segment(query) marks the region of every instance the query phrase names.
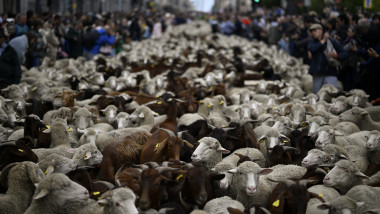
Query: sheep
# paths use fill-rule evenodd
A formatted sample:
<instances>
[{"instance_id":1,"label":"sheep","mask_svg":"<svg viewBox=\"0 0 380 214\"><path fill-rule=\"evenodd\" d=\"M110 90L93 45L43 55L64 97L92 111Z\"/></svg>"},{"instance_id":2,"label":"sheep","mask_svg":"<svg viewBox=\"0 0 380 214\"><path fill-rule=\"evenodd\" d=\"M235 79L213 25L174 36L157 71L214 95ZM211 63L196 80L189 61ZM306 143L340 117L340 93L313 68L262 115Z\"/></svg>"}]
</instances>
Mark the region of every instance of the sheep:
<instances>
[{"instance_id":1,"label":"sheep","mask_svg":"<svg viewBox=\"0 0 380 214\"><path fill-rule=\"evenodd\" d=\"M89 211L85 213L92 213L100 208L95 201L89 200L89 193L87 189L80 185L70 180L66 175L59 173L54 173L48 176L40 182L33 196L33 200L29 208L25 212L25 214L44 213L83 213L84 209Z\"/></svg>"},{"instance_id":2,"label":"sheep","mask_svg":"<svg viewBox=\"0 0 380 214\"><path fill-rule=\"evenodd\" d=\"M349 107L347 99L345 96L340 96L336 98L333 98L332 100L332 104L329 110L330 110L330 112L336 115L338 115L343 112L347 110L348 110Z\"/></svg>"},{"instance_id":3,"label":"sheep","mask_svg":"<svg viewBox=\"0 0 380 214\"><path fill-rule=\"evenodd\" d=\"M365 142L358 139L345 136L343 136L343 134L338 131L334 130L331 126L327 125L326 126L320 127L318 130L319 134L318 137L315 142L315 146L318 148L323 148L325 145L330 144L336 144L341 146L352 145L356 145L360 146L365 147Z\"/></svg>"},{"instance_id":4,"label":"sheep","mask_svg":"<svg viewBox=\"0 0 380 214\"><path fill-rule=\"evenodd\" d=\"M136 214L139 212L136 208L135 203L136 197L132 190L128 188L116 188L118 189L110 190L105 193L99 198L98 203L99 204L104 205L102 214L121 214L125 213L132 214Z\"/></svg>"},{"instance_id":5,"label":"sheep","mask_svg":"<svg viewBox=\"0 0 380 214\"><path fill-rule=\"evenodd\" d=\"M221 181L220 179L219 185L220 189L224 189L220 191L223 192L225 191L222 191L228 189L232 182L233 177L231 173L228 173L228 170L230 170L236 167L240 158L237 154L244 154L252 160L257 160L256 162L260 167L264 167L265 163L265 159L262 153L258 150L254 148L242 148L236 150L231 154L224 158L213 168L211 170L218 173L219 174L224 174L225 176Z\"/></svg>"},{"instance_id":6,"label":"sheep","mask_svg":"<svg viewBox=\"0 0 380 214\"><path fill-rule=\"evenodd\" d=\"M61 118L63 119L67 118L70 121L72 118L72 109L71 109L67 107L62 107L56 110L51 110L47 112L43 115L43 120L44 124L49 125L57 118Z\"/></svg>"},{"instance_id":7,"label":"sheep","mask_svg":"<svg viewBox=\"0 0 380 214\"><path fill-rule=\"evenodd\" d=\"M109 123L109 124L113 124L115 122L118 109L115 105L109 105L104 109L100 110L104 115L103 121Z\"/></svg>"},{"instance_id":8,"label":"sheep","mask_svg":"<svg viewBox=\"0 0 380 214\"><path fill-rule=\"evenodd\" d=\"M331 162L330 156L324 152L320 150L316 149L313 149L309 151L307 156L302 160L302 166L307 167L313 166L316 165L327 164Z\"/></svg>"},{"instance_id":9,"label":"sheep","mask_svg":"<svg viewBox=\"0 0 380 214\"><path fill-rule=\"evenodd\" d=\"M57 154L51 154L40 160L38 163L39 168L44 172L44 174L48 175L54 172L57 173L61 173L66 174L71 171L76 169L78 165L78 164L71 159L61 156Z\"/></svg>"},{"instance_id":10,"label":"sheep","mask_svg":"<svg viewBox=\"0 0 380 214\"><path fill-rule=\"evenodd\" d=\"M289 118L284 116L280 116L275 119L275 123L272 127L272 128L277 130L282 134L286 136L289 136L291 132L298 124L290 120Z\"/></svg>"},{"instance_id":11,"label":"sheep","mask_svg":"<svg viewBox=\"0 0 380 214\"><path fill-rule=\"evenodd\" d=\"M89 143L96 143L96 140L100 132L96 129L92 127L88 128L87 128L84 133L80 138L78 144L80 146Z\"/></svg>"},{"instance_id":12,"label":"sheep","mask_svg":"<svg viewBox=\"0 0 380 214\"><path fill-rule=\"evenodd\" d=\"M351 122L357 125L362 131L365 130L371 131L374 130L380 130L380 122L376 122L372 120L371 116L368 113L368 112L361 108L357 107L353 107L353 108L342 113L339 116L340 121L346 121Z\"/></svg>"},{"instance_id":13,"label":"sheep","mask_svg":"<svg viewBox=\"0 0 380 214\"><path fill-rule=\"evenodd\" d=\"M149 137L152 135L147 131L146 130L139 127L137 128L127 128L114 130L106 133L102 132L101 131L98 135L98 137L96 140L96 146L100 149L98 150L103 151L104 147L110 144L122 141L125 137L130 136L136 133L142 133L142 132Z\"/></svg>"},{"instance_id":14,"label":"sheep","mask_svg":"<svg viewBox=\"0 0 380 214\"><path fill-rule=\"evenodd\" d=\"M47 133L51 133L51 139L50 148L71 148L71 146L69 142L69 132L73 130L67 126L67 124L66 120L61 119L57 119L55 120L54 120L51 126L47 129L42 132Z\"/></svg>"},{"instance_id":15,"label":"sheep","mask_svg":"<svg viewBox=\"0 0 380 214\"><path fill-rule=\"evenodd\" d=\"M270 194L275 186L275 184L266 179L276 180L280 178L301 178L305 174L306 170L305 168L292 165L281 166L279 165L270 169L271 168L263 168L259 167L256 163L250 161L246 161L241 164L236 168L228 171L235 174L233 180L232 186L237 195L237 200L241 202L246 208L253 202L263 206L267 205L266 204ZM259 180L260 175L265 176L264 179ZM268 174L270 173L275 173L272 175Z\"/></svg>"},{"instance_id":16,"label":"sheep","mask_svg":"<svg viewBox=\"0 0 380 214\"><path fill-rule=\"evenodd\" d=\"M363 179L363 178L367 178L369 177L363 174L363 173L359 171L358 167L353 163L347 160L340 160L340 161L336 163L334 167L325 177L323 181L324 185L328 187L332 187L336 189L341 193L344 194L354 186L364 184Z\"/></svg>"},{"instance_id":17,"label":"sheep","mask_svg":"<svg viewBox=\"0 0 380 214\"><path fill-rule=\"evenodd\" d=\"M75 112L73 116L74 124L77 129L78 133L79 133L83 134L86 128L91 127L94 125L93 118L93 114L87 109L83 107L82 107Z\"/></svg>"},{"instance_id":18,"label":"sheep","mask_svg":"<svg viewBox=\"0 0 380 214\"><path fill-rule=\"evenodd\" d=\"M368 140L366 143L366 148L368 152L368 158L371 163L378 165L380 164L380 132L376 130L372 131L371 131L368 136Z\"/></svg>"},{"instance_id":19,"label":"sheep","mask_svg":"<svg viewBox=\"0 0 380 214\"><path fill-rule=\"evenodd\" d=\"M154 117L152 112L148 107L144 106L141 106L137 108L136 109L130 116L131 122L133 127L138 127L145 130L149 131L152 129L154 122Z\"/></svg>"},{"instance_id":20,"label":"sheep","mask_svg":"<svg viewBox=\"0 0 380 214\"><path fill-rule=\"evenodd\" d=\"M20 163L15 163L8 166L2 170L0 178L1 185L8 189L6 194L0 194L0 213L9 213L22 214L27 210L29 206L32 201L32 197L36 189L35 184L39 183L44 176L42 171L38 168L37 164L30 162L24 162Z\"/></svg>"},{"instance_id":21,"label":"sheep","mask_svg":"<svg viewBox=\"0 0 380 214\"><path fill-rule=\"evenodd\" d=\"M222 147L217 139L210 137L205 137L199 140L199 145L193 153L191 159L195 162L196 162L200 161L205 167L209 169L213 168L216 164L222 160L222 154L228 154L230 151L227 150Z\"/></svg>"},{"instance_id":22,"label":"sheep","mask_svg":"<svg viewBox=\"0 0 380 214\"><path fill-rule=\"evenodd\" d=\"M322 204L318 206L318 209L323 210L329 210L328 214L329 213L362 213L358 211L360 210L360 209L363 204L363 202L355 202L354 200L347 196L338 196L330 201Z\"/></svg>"},{"instance_id":23,"label":"sheep","mask_svg":"<svg viewBox=\"0 0 380 214\"><path fill-rule=\"evenodd\" d=\"M372 187L364 185L359 185L350 189L346 194L346 196L351 198L352 199L357 203L362 203L363 205L359 207L358 213L361 213L367 210L373 209L379 207L380 199L379 201L380 188L378 187Z\"/></svg>"},{"instance_id":24,"label":"sheep","mask_svg":"<svg viewBox=\"0 0 380 214\"><path fill-rule=\"evenodd\" d=\"M340 122L335 125L332 127L336 130L346 136L360 131L359 127L355 124L351 122Z\"/></svg>"},{"instance_id":25,"label":"sheep","mask_svg":"<svg viewBox=\"0 0 380 214\"><path fill-rule=\"evenodd\" d=\"M329 144L322 148L322 151L326 153L330 158L332 163L338 162L339 160L344 159L350 160L349 154L348 154L346 149L345 148L338 145L333 144Z\"/></svg>"},{"instance_id":26,"label":"sheep","mask_svg":"<svg viewBox=\"0 0 380 214\"><path fill-rule=\"evenodd\" d=\"M363 108L371 106L371 105L372 104L368 103L368 99L369 95L366 94L363 90L359 89L354 89L349 92L352 96L348 97L348 99L347 100L349 105L353 107L359 107Z\"/></svg>"},{"instance_id":27,"label":"sheep","mask_svg":"<svg viewBox=\"0 0 380 214\"><path fill-rule=\"evenodd\" d=\"M101 152L98 149L95 144L91 143L87 144L85 144L76 149L75 153L72 159L78 166L78 167L87 166L92 166L101 163L103 156Z\"/></svg>"},{"instance_id":28,"label":"sheep","mask_svg":"<svg viewBox=\"0 0 380 214\"><path fill-rule=\"evenodd\" d=\"M129 114L125 112L121 112L116 115L117 124L117 128L119 129L126 128L130 126L130 121Z\"/></svg>"},{"instance_id":29,"label":"sheep","mask_svg":"<svg viewBox=\"0 0 380 214\"><path fill-rule=\"evenodd\" d=\"M208 213L228 213L227 208L230 207L244 211L244 206L238 201L234 200L227 196L223 196L225 197L216 198L211 200L207 202L203 209L203 211L205 211Z\"/></svg>"},{"instance_id":30,"label":"sheep","mask_svg":"<svg viewBox=\"0 0 380 214\"><path fill-rule=\"evenodd\" d=\"M279 131L275 129L270 127L269 130L267 127L265 131L265 127L264 125L265 134L261 135L257 135L257 131L258 127L254 129L256 136L260 136L258 140L260 146L260 150L264 155L266 158L270 153L274 146L279 145L283 145L290 146L290 139L284 135L279 132Z\"/></svg>"},{"instance_id":31,"label":"sheep","mask_svg":"<svg viewBox=\"0 0 380 214\"><path fill-rule=\"evenodd\" d=\"M316 137L318 132L319 127L323 126L327 124L327 122L325 118L321 116L314 116L308 119L308 136L312 137ZM307 125L306 123L305 125Z\"/></svg>"},{"instance_id":32,"label":"sheep","mask_svg":"<svg viewBox=\"0 0 380 214\"><path fill-rule=\"evenodd\" d=\"M337 191L333 188L324 186L325 185L315 185L308 188L308 191L316 194L326 201L330 201L334 199L335 198L340 196L339 192ZM306 214L316 214L314 213L328 214L328 212L320 210L317 207L323 203L320 200L316 199L310 199L310 200L307 205Z\"/></svg>"}]
</instances>

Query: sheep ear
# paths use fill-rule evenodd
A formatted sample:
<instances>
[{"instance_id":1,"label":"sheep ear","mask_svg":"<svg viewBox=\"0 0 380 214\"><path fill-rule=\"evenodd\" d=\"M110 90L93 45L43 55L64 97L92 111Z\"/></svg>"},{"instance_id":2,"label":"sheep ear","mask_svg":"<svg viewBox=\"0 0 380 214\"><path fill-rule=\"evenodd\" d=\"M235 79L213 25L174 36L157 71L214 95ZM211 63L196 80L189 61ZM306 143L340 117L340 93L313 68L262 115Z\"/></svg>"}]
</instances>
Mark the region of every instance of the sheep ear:
<instances>
[{"instance_id":1,"label":"sheep ear","mask_svg":"<svg viewBox=\"0 0 380 214\"><path fill-rule=\"evenodd\" d=\"M211 174L210 176L210 180L216 180L214 181L218 180L222 180L225 176L225 174Z\"/></svg>"},{"instance_id":2,"label":"sheep ear","mask_svg":"<svg viewBox=\"0 0 380 214\"><path fill-rule=\"evenodd\" d=\"M337 136L344 136L344 134L338 131L334 131L334 135Z\"/></svg>"},{"instance_id":3,"label":"sheep ear","mask_svg":"<svg viewBox=\"0 0 380 214\"><path fill-rule=\"evenodd\" d=\"M363 116L368 115L368 112L364 111L366 112L361 112L360 115Z\"/></svg>"},{"instance_id":4,"label":"sheep ear","mask_svg":"<svg viewBox=\"0 0 380 214\"><path fill-rule=\"evenodd\" d=\"M281 139L283 143L289 143L290 141L290 139L284 135L280 135L280 139Z\"/></svg>"},{"instance_id":5,"label":"sheep ear","mask_svg":"<svg viewBox=\"0 0 380 214\"><path fill-rule=\"evenodd\" d=\"M103 206L108 204L110 202L106 199L100 199L102 200L98 200L98 204L100 205L104 205Z\"/></svg>"},{"instance_id":6,"label":"sheep ear","mask_svg":"<svg viewBox=\"0 0 380 214\"><path fill-rule=\"evenodd\" d=\"M44 173L45 176L47 176L53 173L54 171L54 167L50 165Z\"/></svg>"},{"instance_id":7,"label":"sheep ear","mask_svg":"<svg viewBox=\"0 0 380 214\"><path fill-rule=\"evenodd\" d=\"M220 146L217 150L218 151L222 153L223 154L229 154L230 152L231 151L227 150Z\"/></svg>"},{"instance_id":8,"label":"sheep ear","mask_svg":"<svg viewBox=\"0 0 380 214\"><path fill-rule=\"evenodd\" d=\"M318 206L317 207L317 208L322 210L326 210L330 209L331 205L328 203L324 203Z\"/></svg>"},{"instance_id":9,"label":"sheep ear","mask_svg":"<svg viewBox=\"0 0 380 214\"><path fill-rule=\"evenodd\" d=\"M261 175L265 175L269 174L274 170L267 168L263 168L265 169L261 169L260 174Z\"/></svg>"},{"instance_id":10,"label":"sheep ear","mask_svg":"<svg viewBox=\"0 0 380 214\"><path fill-rule=\"evenodd\" d=\"M354 173L355 175L356 176L362 178L370 178L361 172L359 171L358 171Z\"/></svg>"},{"instance_id":11,"label":"sheep ear","mask_svg":"<svg viewBox=\"0 0 380 214\"><path fill-rule=\"evenodd\" d=\"M42 132L45 133L51 133L51 131L50 127L46 129Z\"/></svg>"},{"instance_id":12,"label":"sheep ear","mask_svg":"<svg viewBox=\"0 0 380 214\"><path fill-rule=\"evenodd\" d=\"M87 152L84 157L84 160L87 160L91 158L91 152Z\"/></svg>"},{"instance_id":13,"label":"sheep ear","mask_svg":"<svg viewBox=\"0 0 380 214\"><path fill-rule=\"evenodd\" d=\"M358 208L359 207L363 205L364 205L365 202L356 202Z\"/></svg>"},{"instance_id":14,"label":"sheep ear","mask_svg":"<svg viewBox=\"0 0 380 214\"><path fill-rule=\"evenodd\" d=\"M72 154L76 154L75 153L77 149L73 148L69 149L66 151Z\"/></svg>"},{"instance_id":15,"label":"sheep ear","mask_svg":"<svg viewBox=\"0 0 380 214\"><path fill-rule=\"evenodd\" d=\"M235 168L227 171L230 173L234 173L232 174L237 173L237 169Z\"/></svg>"},{"instance_id":16,"label":"sheep ear","mask_svg":"<svg viewBox=\"0 0 380 214\"><path fill-rule=\"evenodd\" d=\"M347 157L345 155L341 154L340 153L339 158L347 159Z\"/></svg>"},{"instance_id":17,"label":"sheep ear","mask_svg":"<svg viewBox=\"0 0 380 214\"><path fill-rule=\"evenodd\" d=\"M144 113L142 111L139 115L139 118L144 118Z\"/></svg>"},{"instance_id":18,"label":"sheep ear","mask_svg":"<svg viewBox=\"0 0 380 214\"><path fill-rule=\"evenodd\" d=\"M38 194L33 197L33 199L39 199L43 198L49 194L49 191L46 189L42 189Z\"/></svg>"}]
</instances>

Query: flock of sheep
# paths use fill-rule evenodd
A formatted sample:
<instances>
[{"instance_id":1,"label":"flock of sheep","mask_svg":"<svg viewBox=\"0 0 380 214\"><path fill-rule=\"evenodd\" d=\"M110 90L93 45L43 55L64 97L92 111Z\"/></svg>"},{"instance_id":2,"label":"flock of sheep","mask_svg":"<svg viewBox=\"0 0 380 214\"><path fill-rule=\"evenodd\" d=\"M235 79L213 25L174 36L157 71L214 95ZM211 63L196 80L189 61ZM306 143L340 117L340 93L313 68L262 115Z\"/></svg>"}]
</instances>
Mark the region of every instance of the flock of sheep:
<instances>
[{"instance_id":1,"label":"flock of sheep","mask_svg":"<svg viewBox=\"0 0 380 214\"><path fill-rule=\"evenodd\" d=\"M203 22L194 22L171 29L161 38L126 44L123 51L114 57L97 56L89 62L83 58L58 60L53 66L46 57L42 66L23 71L21 83L1 90L0 103L0 213L66 213L264 213L380 213L380 140L380 108L371 105L365 92L357 89L347 92L325 84L316 95L312 93L312 78L308 73L308 66L272 46L238 37L211 33L210 25Z\"/></svg>"}]
</instances>

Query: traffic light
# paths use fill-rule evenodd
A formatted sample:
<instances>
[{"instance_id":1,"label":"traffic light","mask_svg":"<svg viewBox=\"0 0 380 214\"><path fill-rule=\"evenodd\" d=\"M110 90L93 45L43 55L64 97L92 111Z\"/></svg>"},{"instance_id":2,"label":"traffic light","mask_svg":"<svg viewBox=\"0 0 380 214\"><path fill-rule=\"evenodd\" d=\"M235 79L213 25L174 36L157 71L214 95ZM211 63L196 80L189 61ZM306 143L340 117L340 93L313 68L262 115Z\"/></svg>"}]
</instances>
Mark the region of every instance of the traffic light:
<instances>
[{"instance_id":1,"label":"traffic light","mask_svg":"<svg viewBox=\"0 0 380 214\"><path fill-rule=\"evenodd\" d=\"M254 0L255 3L259 3L261 1L259 0Z\"/></svg>"}]
</instances>

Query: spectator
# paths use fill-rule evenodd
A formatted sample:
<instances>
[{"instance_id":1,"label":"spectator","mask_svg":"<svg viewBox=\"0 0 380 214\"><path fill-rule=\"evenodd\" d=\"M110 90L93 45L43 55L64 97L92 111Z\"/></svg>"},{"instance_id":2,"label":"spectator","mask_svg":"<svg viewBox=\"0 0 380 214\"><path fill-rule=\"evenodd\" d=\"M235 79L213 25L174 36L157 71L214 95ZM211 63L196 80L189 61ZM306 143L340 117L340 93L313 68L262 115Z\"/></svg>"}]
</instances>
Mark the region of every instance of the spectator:
<instances>
[{"instance_id":1,"label":"spectator","mask_svg":"<svg viewBox=\"0 0 380 214\"><path fill-rule=\"evenodd\" d=\"M47 44L46 56L49 57L50 61L49 65L54 65L57 57L57 53L59 44L60 44L58 38L55 36L53 27L51 25L48 21L45 25L44 29L41 29L41 32L45 33L43 35L46 40Z\"/></svg>"},{"instance_id":2,"label":"spectator","mask_svg":"<svg viewBox=\"0 0 380 214\"><path fill-rule=\"evenodd\" d=\"M220 27L221 33L226 34L224 35L230 36L234 31L234 25L230 19L230 17L228 16L226 17L225 17L223 22L221 23Z\"/></svg>"},{"instance_id":3,"label":"spectator","mask_svg":"<svg viewBox=\"0 0 380 214\"><path fill-rule=\"evenodd\" d=\"M4 29L5 28L0 28L0 88L2 89L12 84L17 84L20 82L21 76L21 69L20 65L16 51L11 47L13 46L8 45L6 41L7 37L6 33Z\"/></svg>"},{"instance_id":4,"label":"spectator","mask_svg":"<svg viewBox=\"0 0 380 214\"><path fill-rule=\"evenodd\" d=\"M347 33L349 22L348 16L344 13L342 14L341 14L337 17L336 22L337 31L335 36L335 40L336 40L341 44L343 44L343 41L345 41L347 37Z\"/></svg>"},{"instance_id":5,"label":"spectator","mask_svg":"<svg viewBox=\"0 0 380 214\"><path fill-rule=\"evenodd\" d=\"M89 50L86 48L84 48L84 56L88 59L86 60L91 60L95 55L100 53L101 51L104 53L108 51L109 51L109 54L111 54L111 45L115 44L114 43L114 37L110 28L108 27L110 26L103 27L99 26L94 30L98 33L98 37L94 46ZM110 47L108 48L104 48L108 46ZM102 51L101 49L102 47Z\"/></svg>"},{"instance_id":6,"label":"spectator","mask_svg":"<svg viewBox=\"0 0 380 214\"><path fill-rule=\"evenodd\" d=\"M309 42L308 49L311 55L311 60L309 72L313 77L313 92L317 93L321 87L325 84L330 84L337 88L337 77L338 73L336 66L329 66L330 59L345 59L346 55L340 45L335 40L331 39L327 32L323 33L322 25L318 24L313 24L309 29L312 34L313 39ZM327 43L331 43L336 52L330 50L328 53L324 53L327 51ZM327 56L329 60L328 62Z\"/></svg>"},{"instance_id":7,"label":"spectator","mask_svg":"<svg viewBox=\"0 0 380 214\"><path fill-rule=\"evenodd\" d=\"M139 41L141 38L141 29L138 19L137 15L136 17L135 15L132 19L132 21L130 27L130 31L132 40L137 41Z\"/></svg>"},{"instance_id":8,"label":"spectator","mask_svg":"<svg viewBox=\"0 0 380 214\"><path fill-rule=\"evenodd\" d=\"M75 59L78 57L83 55L83 30L82 32L83 26L81 21L77 21L74 25L74 26L69 28L68 32L65 34L65 38L68 42L68 52L70 57Z\"/></svg>"},{"instance_id":9,"label":"spectator","mask_svg":"<svg viewBox=\"0 0 380 214\"><path fill-rule=\"evenodd\" d=\"M162 35L162 26L161 21L157 18L154 19L154 24L153 29L152 38L160 38Z\"/></svg>"},{"instance_id":10,"label":"spectator","mask_svg":"<svg viewBox=\"0 0 380 214\"><path fill-rule=\"evenodd\" d=\"M17 53L20 64L24 64L25 62L25 55L28 49L28 47L32 47L34 44L36 40L36 39L35 35L31 32L28 32L28 33L21 36L17 37L13 39L9 42L9 45L13 47L13 48Z\"/></svg>"},{"instance_id":11,"label":"spectator","mask_svg":"<svg viewBox=\"0 0 380 214\"><path fill-rule=\"evenodd\" d=\"M43 25L43 20L37 18L33 20L31 32L36 38L36 42L30 47L28 52L27 55L25 64L28 69L32 67L41 65L43 57L45 56L46 52L46 45L41 34L39 32L40 29Z\"/></svg>"},{"instance_id":12,"label":"spectator","mask_svg":"<svg viewBox=\"0 0 380 214\"><path fill-rule=\"evenodd\" d=\"M356 79L357 68L357 64L360 59L358 53L357 54L358 41L356 37L357 32L356 28L352 25L348 27L347 34L347 38L343 43L343 49L348 53L348 57L344 60L342 72L342 79L345 92L346 91L348 91L354 88Z\"/></svg>"},{"instance_id":13,"label":"spectator","mask_svg":"<svg viewBox=\"0 0 380 214\"><path fill-rule=\"evenodd\" d=\"M26 20L26 15L22 13L21 13L17 15L15 21L16 21L15 26L15 30L14 37L16 37L24 34L28 32L29 31L29 27L26 24L27 18Z\"/></svg>"}]
</instances>

